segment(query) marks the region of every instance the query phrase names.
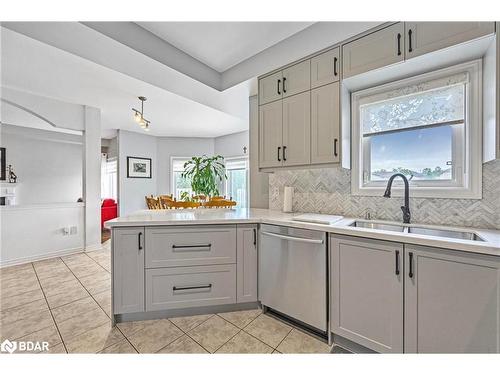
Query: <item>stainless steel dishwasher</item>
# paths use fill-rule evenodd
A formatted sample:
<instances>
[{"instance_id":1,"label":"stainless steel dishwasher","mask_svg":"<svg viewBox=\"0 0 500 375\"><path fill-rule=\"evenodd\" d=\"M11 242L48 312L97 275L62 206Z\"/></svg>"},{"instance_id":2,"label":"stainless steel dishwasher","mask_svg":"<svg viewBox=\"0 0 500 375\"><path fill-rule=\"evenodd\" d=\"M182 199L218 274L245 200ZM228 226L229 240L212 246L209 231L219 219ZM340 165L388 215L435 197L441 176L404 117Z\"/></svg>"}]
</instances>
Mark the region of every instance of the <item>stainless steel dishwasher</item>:
<instances>
[{"instance_id":1,"label":"stainless steel dishwasher","mask_svg":"<svg viewBox=\"0 0 500 375\"><path fill-rule=\"evenodd\" d=\"M323 332L327 332L327 257L326 234L322 232L272 225L261 225L259 253L259 299L262 305L308 325Z\"/></svg>"}]
</instances>

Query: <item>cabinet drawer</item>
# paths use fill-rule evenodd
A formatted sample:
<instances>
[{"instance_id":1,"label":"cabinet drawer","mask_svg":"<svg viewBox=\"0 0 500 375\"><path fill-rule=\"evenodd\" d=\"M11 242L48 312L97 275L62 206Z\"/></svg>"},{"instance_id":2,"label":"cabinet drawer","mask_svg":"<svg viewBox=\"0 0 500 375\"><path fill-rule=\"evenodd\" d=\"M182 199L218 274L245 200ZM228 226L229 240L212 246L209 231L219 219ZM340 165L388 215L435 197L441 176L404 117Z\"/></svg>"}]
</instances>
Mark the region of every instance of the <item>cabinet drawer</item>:
<instances>
[{"instance_id":1,"label":"cabinet drawer","mask_svg":"<svg viewBox=\"0 0 500 375\"><path fill-rule=\"evenodd\" d=\"M152 268L219 264L225 264L236 263L236 226L219 226L173 227L146 228L146 268Z\"/></svg>"},{"instance_id":2,"label":"cabinet drawer","mask_svg":"<svg viewBox=\"0 0 500 375\"><path fill-rule=\"evenodd\" d=\"M230 265L205 266L191 267L182 267L155 269L146 270L146 311L151 311L195 307L236 303L236 265Z\"/></svg>"}]
</instances>

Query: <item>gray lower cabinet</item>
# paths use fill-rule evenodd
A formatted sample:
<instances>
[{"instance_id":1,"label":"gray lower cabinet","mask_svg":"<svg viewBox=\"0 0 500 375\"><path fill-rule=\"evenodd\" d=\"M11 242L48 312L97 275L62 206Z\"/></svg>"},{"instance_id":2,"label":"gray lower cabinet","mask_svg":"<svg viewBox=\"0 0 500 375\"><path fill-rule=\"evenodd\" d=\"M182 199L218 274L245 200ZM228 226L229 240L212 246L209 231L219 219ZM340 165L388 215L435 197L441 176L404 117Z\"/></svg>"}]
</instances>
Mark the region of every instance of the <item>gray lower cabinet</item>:
<instances>
[{"instance_id":1,"label":"gray lower cabinet","mask_svg":"<svg viewBox=\"0 0 500 375\"><path fill-rule=\"evenodd\" d=\"M237 303L248 302L253 302L257 301L257 285L258 263L257 240L257 225L238 225L237 230Z\"/></svg>"},{"instance_id":2,"label":"gray lower cabinet","mask_svg":"<svg viewBox=\"0 0 500 375\"><path fill-rule=\"evenodd\" d=\"M330 314L332 332L355 342L375 351L383 353L403 353L403 281L402 262L403 244L343 236L331 235L330 240L331 283Z\"/></svg>"},{"instance_id":3,"label":"gray lower cabinet","mask_svg":"<svg viewBox=\"0 0 500 375\"><path fill-rule=\"evenodd\" d=\"M113 229L112 241L113 253L113 261L112 265L113 275L113 314L144 312L144 295L145 237L143 227L134 227L132 228L117 228Z\"/></svg>"},{"instance_id":4,"label":"gray lower cabinet","mask_svg":"<svg viewBox=\"0 0 500 375\"><path fill-rule=\"evenodd\" d=\"M154 227L146 228L146 268L204 265L215 264L225 264L236 263L236 225L200 225L198 226L184 226Z\"/></svg>"},{"instance_id":5,"label":"gray lower cabinet","mask_svg":"<svg viewBox=\"0 0 500 375\"><path fill-rule=\"evenodd\" d=\"M230 264L228 265L218 265L187 267L181 267L150 269L146 270L146 311L152 311L218 305L236 303L236 264Z\"/></svg>"},{"instance_id":6,"label":"gray lower cabinet","mask_svg":"<svg viewBox=\"0 0 500 375\"><path fill-rule=\"evenodd\" d=\"M498 258L425 247L405 245L405 352L416 353L500 353L500 262Z\"/></svg>"}]
</instances>

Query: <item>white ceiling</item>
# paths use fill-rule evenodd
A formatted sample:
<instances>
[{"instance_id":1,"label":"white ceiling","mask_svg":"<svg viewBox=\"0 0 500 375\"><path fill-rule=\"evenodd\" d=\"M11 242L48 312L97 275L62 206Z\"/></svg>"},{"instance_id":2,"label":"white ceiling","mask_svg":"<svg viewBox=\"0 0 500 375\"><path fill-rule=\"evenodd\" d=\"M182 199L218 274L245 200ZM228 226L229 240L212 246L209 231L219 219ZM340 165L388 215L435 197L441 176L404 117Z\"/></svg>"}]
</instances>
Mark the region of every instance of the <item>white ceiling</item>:
<instances>
[{"instance_id":1,"label":"white ceiling","mask_svg":"<svg viewBox=\"0 0 500 375\"><path fill-rule=\"evenodd\" d=\"M111 129L121 129L140 132L145 132L133 121L131 107L137 108L140 103L136 96L143 95L149 98L145 104L145 117L152 122L149 134L159 136L196 137L214 137L241 131L248 129L248 121L175 94L69 53L27 37L2 27L2 62L2 86L52 98L71 103L94 106L101 109L103 134L108 134ZM234 94L242 96L238 100L248 104L248 93L250 89L250 83L243 83L248 86L248 90L239 90ZM10 123L16 123L11 118Z\"/></svg>"},{"instance_id":2,"label":"white ceiling","mask_svg":"<svg viewBox=\"0 0 500 375\"><path fill-rule=\"evenodd\" d=\"M136 22L142 27L167 42L221 73L247 59L302 30L312 25L314 22Z\"/></svg>"}]
</instances>

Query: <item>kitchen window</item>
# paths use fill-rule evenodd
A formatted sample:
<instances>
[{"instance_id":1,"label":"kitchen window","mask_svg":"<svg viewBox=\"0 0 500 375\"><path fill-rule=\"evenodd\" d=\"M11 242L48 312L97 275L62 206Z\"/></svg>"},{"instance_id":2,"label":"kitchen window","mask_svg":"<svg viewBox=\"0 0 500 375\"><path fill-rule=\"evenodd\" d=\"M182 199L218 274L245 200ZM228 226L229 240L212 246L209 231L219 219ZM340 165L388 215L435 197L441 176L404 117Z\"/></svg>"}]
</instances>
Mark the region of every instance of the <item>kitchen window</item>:
<instances>
[{"instance_id":1,"label":"kitchen window","mask_svg":"<svg viewBox=\"0 0 500 375\"><path fill-rule=\"evenodd\" d=\"M353 93L352 98L352 114L353 158L352 191L354 195L381 195L390 176L398 172L404 174L410 180L412 196L429 197L481 198L481 136L482 132L481 115L481 60L471 62ZM401 187L401 181L397 180L397 184Z\"/></svg>"},{"instance_id":2,"label":"kitchen window","mask_svg":"<svg viewBox=\"0 0 500 375\"><path fill-rule=\"evenodd\" d=\"M191 159L190 158L182 157L172 157L171 162L171 193L176 200L180 200L182 192L187 192L190 197L193 193L191 186L191 179L189 178L182 177L182 173L184 170L184 164Z\"/></svg>"},{"instance_id":3,"label":"kitchen window","mask_svg":"<svg viewBox=\"0 0 500 375\"><path fill-rule=\"evenodd\" d=\"M225 182L225 193L226 197L230 198L237 202L237 207L246 209L248 200L248 190L247 186L248 178L248 157L243 157L241 158L226 158L225 160L226 172L227 178Z\"/></svg>"}]
</instances>

